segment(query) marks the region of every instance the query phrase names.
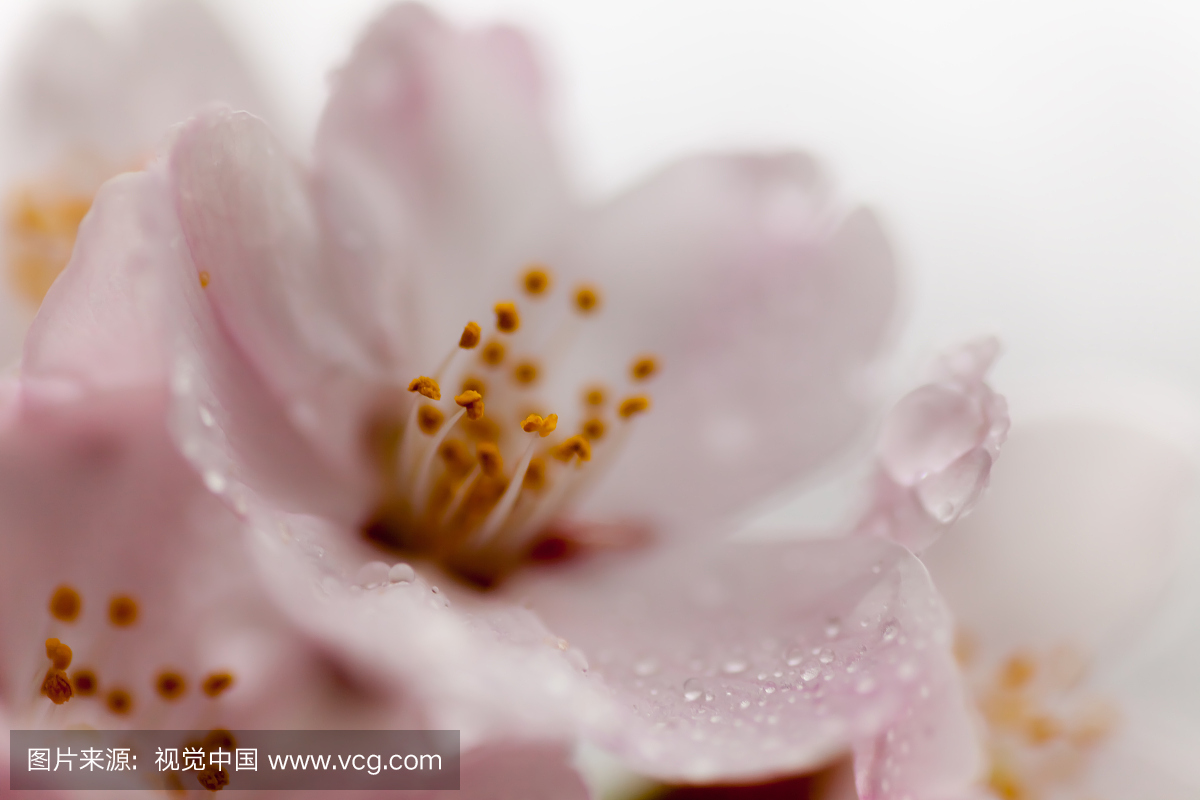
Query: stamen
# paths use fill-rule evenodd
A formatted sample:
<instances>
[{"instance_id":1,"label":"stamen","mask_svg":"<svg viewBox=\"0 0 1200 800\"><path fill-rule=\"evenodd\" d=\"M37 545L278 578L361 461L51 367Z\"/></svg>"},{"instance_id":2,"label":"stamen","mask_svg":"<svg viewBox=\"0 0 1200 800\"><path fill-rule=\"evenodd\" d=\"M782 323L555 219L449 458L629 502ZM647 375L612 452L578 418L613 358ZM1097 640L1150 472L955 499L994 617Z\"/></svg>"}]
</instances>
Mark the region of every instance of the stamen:
<instances>
[{"instance_id":1,"label":"stamen","mask_svg":"<svg viewBox=\"0 0 1200 800\"><path fill-rule=\"evenodd\" d=\"M551 454L557 459L565 463L569 462L573 457L578 458L579 463L589 461L591 457L591 448L586 438L580 435L576 435L565 440L552 450Z\"/></svg>"},{"instance_id":2,"label":"stamen","mask_svg":"<svg viewBox=\"0 0 1200 800\"><path fill-rule=\"evenodd\" d=\"M472 390L468 390L455 397L455 403L465 409L470 420L478 420L483 416L485 408L481 393Z\"/></svg>"},{"instance_id":3,"label":"stamen","mask_svg":"<svg viewBox=\"0 0 1200 800\"><path fill-rule=\"evenodd\" d=\"M462 392L470 391L474 391L478 393L482 396L486 396L486 384L479 378L472 376L468 376L462 381Z\"/></svg>"},{"instance_id":4,"label":"stamen","mask_svg":"<svg viewBox=\"0 0 1200 800\"><path fill-rule=\"evenodd\" d=\"M425 376L421 376L412 380L408 387L408 391L417 393L431 400L438 401L441 399L441 395L440 388L436 380Z\"/></svg>"},{"instance_id":5,"label":"stamen","mask_svg":"<svg viewBox=\"0 0 1200 800\"><path fill-rule=\"evenodd\" d=\"M412 485L410 500L418 513L422 513L424 509L424 503L432 473L432 463L440 450L442 442L456 424L465 414L469 414L470 410L464 406L450 418L449 423L436 434L422 460L415 479ZM482 414L482 402L480 398L478 405ZM460 395L456 402L464 396Z\"/></svg>"},{"instance_id":6,"label":"stamen","mask_svg":"<svg viewBox=\"0 0 1200 800\"><path fill-rule=\"evenodd\" d=\"M585 422L582 429L582 435L590 441L596 441L602 438L605 432L606 428L604 421L599 418L594 418Z\"/></svg>"},{"instance_id":7,"label":"stamen","mask_svg":"<svg viewBox=\"0 0 1200 800\"><path fill-rule=\"evenodd\" d=\"M531 414L526 417L522 424L522 430L526 432L538 432L540 437L544 438L554 431L557 426L558 416L554 413L544 418L536 414Z\"/></svg>"},{"instance_id":8,"label":"stamen","mask_svg":"<svg viewBox=\"0 0 1200 800\"><path fill-rule=\"evenodd\" d=\"M442 411L436 407L428 404L424 404L418 409L417 420L418 425L421 431L428 435L435 435L441 427L444 420L444 415Z\"/></svg>"},{"instance_id":9,"label":"stamen","mask_svg":"<svg viewBox=\"0 0 1200 800\"><path fill-rule=\"evenodd\" d=\"M497 504L488 515L483 525L472 538L476 544L483 544L490 540L505 522L515 504L522 487L525 474L531 461L536 443L536 438L529 443L515 471L511 480Z\"/></svg>"},{"instance_id":10,"label":"stamen","mask_svg":"<svg viewBox=\"0 0 1200 800\"><path fill-rule=\"evenodd\" d=\"M222 790L229 782L229 777L226 769L215 764L211 763L195 774L199 784L205 789L211 792L216 792Z\"/></svg>"},{"instance_id":11,"label":"stamen","mask_svg":"<svg viewBox=\"0 0 1200 800\"><path fill-rule=\"evenodd\" d=\"M633 363L630 369L631 376L634 381L643 381L653 376L659 369L656 359L652 356L642 356Z\"/></svg>"},{"instance_id":12,"label":"stamen","mask_svg":"<svg viewBox=\"0 0 1200 800\"><path fill-rule=\"evenodd\" d=\"M473 349L479 344L481 337L481 326L477 323L472 321L467 323L460 337L459 346L462 349Z\"/></svg>"},{"instance_id":13,"label":"stamen","mask_svg":"<svg viewBox=\"0 0 1200 800\"><path fill-rule=\"evenodd\" d=\"M492 478L501 477L503 473L503 459L496 445L488 442L481 442L477 447L476 454L481 471L486 476Z\"/></svg>"},{"instance_id":14,"label":"stamen","mask_svg":"<svg viewBox=\"0 0 1200 800\"><path fill-rule=\"evenodd\" d=\"M198 275L199 283L202 289L207 288L210 282L211 277L209 271L201 270Z\"/></svg>"},{"instance_id":15,"label":"stamen","mask_svg":"<svg viewBox=\"0 0 1200 800\"><path fill-rule=\"evenodd\" d=\"M442 515L440 524L444 526L457 514L469 492L471 492L481 472L481 462L477 462L460 485L456 489L450 501Z\"/></svg>"},{"instance_id":16,"label":"stamen","mask_svg":"<svg viewBox=\"0 0 1200 800\"><path fill-rule=\"evenodd\" d=\"M481 352L481 358L486 365L494 367L502 363L505 355L505 348L502 342L497 340L493 340L484 346Z\"/></svg>"},{"instance_id":17,"label":"stamen","mask_svg":"<svg viewBox=\"0 0 1200 800\"><path fill-rule=\"evenodd\" d=\"M51 615L62 622L73 622L79 615L82 605L82 601L78 591L67 585L61 585L55 589L50 599L49 608Z\"/></svg>"},{"instance_id":18,"label":"stamen","mask_svg":"<svg viewBox=\"0 0 1200 800\"><path fill-rule=\"evenodd\" d=\"M531 265L524 274L522 280L525 291L529 294L535 296L541 295L549 288L551 280L550 275L547 269L541 265Z\"/></svg>"},{"instance_id":19,"label":"stamen","mask_svg":"<svg viewBox=\"0 0 1200 800\"><path fill-rule=\"evenodd\" d=\"M205 750L210 751L220 748L228 751L233 751L237 746L237 740L231 731L223 728L214 728L207 733L203 741L203 746Z\"/></svg>"},{"instance_id":20,"label":"stamen","mask_svg":"<svg viewBox=\"0 0 1200 800\"><path fill-rule=\"evenodd\" d=\"M94 695L98 687L98 681L93 671L85 668L74 671L71 681L75 694L85 697Z\"/></svg>"},{"instance_id":21,"label":"stamen","mask_svg":"<svg viewBox=\"0 0 1200 800\"><path fill-rule=\"evenodd\" d=\"M600 407L607 401L605 388L597 385L589 388L585 393L584 400L586 404L595 407Z\"/></svg>"},{"instance_id":22,"label":"stamen","mask_svg":"<svg viewBox=\"0 0 1200 800\"><path fill-rule=\"evenodd\" d=\"M618 412L621 417L627 419L637 414L647 411L650 406L650 401L648 397L644 395L639 395L627 398L621 402Z\"/></svg>"},{"instance_id":23,"label":"stamen","mask_svg":"<svg viewBox=\"0 0 1200 800\"><path fill-rule=\"evenodd\" d=\"M70 682L63 670L52 667L46 672L40 691L56 705L60 705L71 699L73 692Z\"/></svg>"},{"instance_id":24,"label":"stamen","mask_svg":"<svg viewBox=\"0 0 1200 800\"><path fill-rule=\"evenodd\" d=\"M506 333L513 333L519 328L520 320L518 311L514 302L500 302L495 305L494 309L496 316L496 324L497 330Z\"/></svg>"},{"instance_id":25,"label":"stamen","mask_svg":"<svg viewBox=\"0 0 1200 800\"><path fill-rule=\"evenodd\" d=\"M106 698L106 705L111 712L118 715L124 715L129 713L132 709L133 703L133 699L130 693L122 688L114 688L107 693Z\"/></svg>"},{"instance_id":26,"label":"stamen","mask_svg":"<svg viewBox=\"0 0 1200 800\"><path fill-rule=\"evenodd\" d=\"M513 375L516 381L524 385L529 385L535 382L538 377L538 368L536 363L527 360L521 362L514 368Z\"/></svg>"},{"instance_id":27,"label":"stamen","mask_svg":"<svg viewBox=\"0 0 1200 800\"><path fill-rule=\"evenodd\" d=\"M157 693L164 699L168 701L174 701L183 695L186 690L186 683L184 677L175 671L168 670L162 672L157 676L155 685Z\"/></svg>"},{"instance_id":28,"label":"stamen","mask_svg":"<svg viewBox=\"0 0 1200 800\"><path fill-rule=\"evenodd\" d=\"M70 647L62 643L56 638L51 638L46 640L45 645L47 657L51 660L54 668L60 670L64 670L68 668L72 660L72 651Z\"/></svg>"},{"instance_id":29,"label":"stamen","mask_svg":"<svg viewBox=\"0 0 1200 800\"><path fill-rule=\"evenodd\" d=\"M577 288L574 299L575 307L582 313L587 314L597 310L600 304L600 297L598 291L594 286L588 285L584 285Z\"/></svg>"},{"instance_id":30,"label":"stamen","mask_svg":"<svg viewBox=\"0 0 1200 800\"><path fill-rule=\"evenodd\" d=\"M216 672L208 675L204 680L202 684L202 689L205 695L211 698L216 698L230 688L234 681L234 676L228 672Z\"/></svg>"},{"instance_id":31,"label":"stamen","mask_svg":"<svg viewBox=\"0 0 1200 800\"><path fill-rule=\"evenodd\" d=\"M135 623L138 616L138 606L134 599L126 595L118 595L111 599L109 607L109 619L112 624L119 627L126 627Z\"/></svg>"},{"instance_id":32,"label":"stamen","mask_svg":"<svg viewBox=\"0 0 1200 800\"><path fill-rule=\"evenodd\" d=\"M457 478L461 478L471 470L474 464L467 446L461 441L454 439L447 439L442 445L439 452L446 467L448 473Z\"/></svg>"},{"instance_id":33,"label":"stamen","mask_svg":"<svg viewBox=\"0 0 1200 800\"><path fill-rule=\"evenodd\" d=\"M1013 655L1004 665L999 679L1002 686L1008 689L1016 689L1026 685L1032 680L1036 671L1036 663L1026 655Z\"/></svg>"}]
</instances>

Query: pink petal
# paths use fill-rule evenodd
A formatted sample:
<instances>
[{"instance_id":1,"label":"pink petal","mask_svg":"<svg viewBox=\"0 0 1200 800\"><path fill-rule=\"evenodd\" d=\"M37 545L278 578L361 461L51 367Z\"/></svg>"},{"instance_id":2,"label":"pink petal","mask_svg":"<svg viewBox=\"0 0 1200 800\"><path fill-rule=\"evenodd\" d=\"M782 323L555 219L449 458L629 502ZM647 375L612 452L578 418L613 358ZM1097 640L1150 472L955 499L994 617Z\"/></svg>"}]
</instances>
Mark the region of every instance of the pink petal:
<instances>
[{"instance_id":1,"label":"pink petal","mask_svg":"<svg viewBox=\"0 0 1200 800\"><path fill-rule=\"evenodd\" d=\"M589 792L572 766L570 748L557 743L526 743L509 741L480 747L463 753L459 792L449 795L445 792L407 793L417 800L435 800L449 796L466 800L589 800Z\"/></svg>"},{"instance_id":2,"label":"pink petal","mask_svg":"<svg viewBox=\"0 0 1200 800\"><path fill-rule=\"evenodd\" d=\"M763 496L811 471L858 434L870 401L866 372L882 341L892 309L895 281L892 255L875 217L861 209L842 212L830 201L815 163L799 154L768 157L705 157L676 164L598 213L584 226L562 259L574 276L599 282L612 316L596 322L594 350L579 361L622 385L633 357L649 351L661 358L662 376L647 386L620 387L622 392L648 391L655 400L622 459L589 507L598 511L672 512L701 522Z\"/></svg>"},{"instance_id":3,"label":"pink petal","mask_svg":"<svg viewBox=\"0 0 1200 800\"><path fill-rule=\"evenodd\" d=\"M895 798L967 784L978 764L956 670L948 650L949 620L921 564L903 549L882 541L857 539L789 544L718 544L688 550L672 547L623 569L600 561L520 579L509 591L529 602L553 631L587 654L591 674L602 678L622 714L616 726L592 729L598 743L626 761L635 770L663 780L690 782L747 782L816 769L853 747L858 756L860 791L867 798Z\"/></svg>"},{"instance_id":4,"label":"pink petal","mask_svg":"<svg viewBox=\"0 0 1200 800\"><path fill-rule=\"evenodd\" d=\"M1017 648L1039 650L1069 642L1092 653L1095 647L1130 633L1161 594L1173 564L1181 529L1178 519L1195 473L1195 461L1173 443L1121 421L1078 412L1024 423L1015 428L993 473L991 491L976 512L926 553L927 563L963 627L999 658Z\"/></svg>"},{"instance_id":5,"label":"pink petal","mask_svg":"<svg viewBox=\"0 0 1200 800\"><path fill-rule=\"evenodd\" d=\"M924 550L958 519L971 511L987 486L991 469L1010 426L1005 398L993 392L984 379L999 349L995 339L981 339L945 353L936 364L934 381L910 392L898 402L885 419L877 448L880 469L876 479L874 504L859 526L860 531L889 538L915 551Z\"/></svg>"},{"instance_id":6,"label":"pink petal","mask_svg":"<svg viewBox=\"0 0 1200 800\"><path fill-rule=\"evenodd\" d=\"M474 33L455 30L422 6L408 3L388 10L370 27L347 64L336 74L333 93L318 132L316 162L322 201L338 263L362 273L373 273L377 316L385 320L403 314L409 327L395 327L391 344L420 365L437 363L471 316L487 312L499 291L511 294L516 273L527 262L546 258L543 245L566 211L566 194L540 107L539 81L528 43L507 27Z\"/></svg>"}]
</instances>

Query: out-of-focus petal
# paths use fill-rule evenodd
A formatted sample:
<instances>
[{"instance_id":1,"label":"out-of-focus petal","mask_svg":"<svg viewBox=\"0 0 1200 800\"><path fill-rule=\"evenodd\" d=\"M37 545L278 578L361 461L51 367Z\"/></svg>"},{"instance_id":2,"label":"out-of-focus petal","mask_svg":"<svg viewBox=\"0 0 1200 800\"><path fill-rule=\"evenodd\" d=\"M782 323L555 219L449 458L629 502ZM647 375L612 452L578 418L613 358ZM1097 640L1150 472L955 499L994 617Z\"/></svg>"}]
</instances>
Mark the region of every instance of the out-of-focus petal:
<instances>
[{"instance_id":1,"label":"out-of-focus petal","mask_svg":"<svg viewBox=\"0 0 1200 800\"><path fill-rule=\"evenodd\" d=\"M984 379L1000 348L994 339L980 339L944 354L937 362L933 382L921 386L900 399L884 421L878 444L879 473L876 477L874 504L860 525L861 531L891 539L917 552L926 548L959 518L971 511L988 484L989 475L1010 427L1006 399L992 391Z\"/></svg>"},{"instance_id":2,"label":"out-of-focus petal","mask_svg":"<svg viewBox=\"0 0 1200 800\"><path fill-rule=\"evenodd\" d=\"M921 564L903 548L878 540L852 539L810 543L711 545L695 548L670 548L625 568L600 561L516 579L509 592L526 600L554 632L587 655L590 673L601 677L624 714L616 727L593 731L599 744L647 775L678 782L749 782L818 768L854 747L863 797L936 796L954 786L964 787L978 767L964 702L949 649L949 620Z\"/></svg>"},{"instance_id":3,"label":"out-of-focus petal","mask_svg":"<svg viewBox=\"0 0 1200 800\"><path fill-rule=\"evenodd\" d=\"M463 753L460 777L460 791L450 796L467 800L589 800L589 792L571 763L571 749L560 743L528 743L510 741L479 747ZM408 794L419 800L438 800L448 795L443 791Z\"/></svg>"},{"instance_id":4,"label":"out-of-focus petal","mask_svg":"<svg viewBox=\"0 0 1200 800\"><path fill-rule=\"evenodd\" d=\"M336 75L331 99L318 131L316 163L321 200L336 261L344 268L371 275L376 318L391 323L389 346L418 369L431 368L454 343L468 317L487 312L498 291L514 292L516 272L526 263L547 257L541 248L567 211L566 193L543 118L538 74L527 41L508 27L466 33L450 27L421 5L407 4L390 9L370 27L348 63Z\"/></svg>"},{"instance_id":5,"label":"out-of-focus petal","mask_svg":"<svg viewBox=\"0 0 1200 800\"><path fill-rule=\"evenodd\" d=\"M877 220L864 209L841 213L831 201L814 162L801 154L767 157L705 157L676 164L596 214L574 238L561 260L575 280L595 281L602 289L605 306L595 324L594 348L578 361L584 377L628 376L628 365L639 354L652 353L661 360L661 376L648 383L614 387L615 392L649 392L655 404L629 443L628 452L592 500L592 509L654 511L704 520L766 494L811 471L858 434L870 396L866 370L880 346L891 315L895 288L893 256Z\"/></svg>"},{"instance_id":6,"label":"out-of-focus petal","mask_svg":"<svg viewBox=\"0 0 1200 800\"><path fill-rule=\"evenodd\" d=\"M1068 643L1092 652L1135 624L1162 592L1176 552L1182 512L1195 471L1195 462L1170 442L1119 421L1083 412L1022 423L1013 429L1002 460L993 471L990 495L971 516L924 554L927 564L964 629L996 658L1020 649L1045 649Z\"/></svg>"}]
</instances>

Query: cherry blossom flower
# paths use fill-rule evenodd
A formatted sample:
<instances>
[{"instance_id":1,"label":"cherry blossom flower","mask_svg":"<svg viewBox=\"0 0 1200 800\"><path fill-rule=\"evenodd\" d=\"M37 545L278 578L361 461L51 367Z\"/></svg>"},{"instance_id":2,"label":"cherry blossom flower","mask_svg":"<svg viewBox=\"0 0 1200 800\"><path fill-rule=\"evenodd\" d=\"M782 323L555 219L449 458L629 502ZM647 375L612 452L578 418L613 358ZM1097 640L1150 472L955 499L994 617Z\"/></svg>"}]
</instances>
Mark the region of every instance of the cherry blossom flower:
<instances>
[{"instance_id":1,"label":"cherry blossom flower","mask_svg":"<svg viewBox=\"0 0 1200 800\"><path fill-rule=\"evenodd\" d=\"M1200 745L1200 718L1181 701L1188 693L1189 613L1194 627L1195 599L1178 590L1194 579L1194 553L1188 559L1196 470L1195 410L1160 388L1090 381L1083 385L1092 396L1065 401L1061 386L1052 409L1030 414L1017 425L986 502L954 534L931 546L924 556L940 589L945 592L960 628L957 649L977 703L989 752L988 790L998 798L1104 796L1196 797L1200 785L1193 754Z\"/></svg>"},{"instance_id":2,"label":"cherry blossom flower","mask_svg":"<svg viewBox=\"0 0 1200 800\"><path fill-rule=\"evenodd\" d=\"M78 226L100 184L116 173L142 166L168 128L207 103L221 101L271 116L239 53L202 5L190 0L174 0L137 7L122 31L104 32L84 17L62 15L47 19L25 45L22 55L13 66L3 109L3 140L0 152L0 261L4 273L0 293L0 361L7 363L16 356L24 331L46 292L70 256Z\"/></svg>"},{"instance_id":3,"label":"cherry blossom flower","mask_svg":"<svg viewBox=\"0 0 1200 800\"><path fill-rule=\"evenodd\" d=\"M310 168L297 164L262 121L244 112L208 111L181 126L146 170L109 181L82 225L74 255L31 328L8 416L18 431L41 402L84 409L122 393L170 397L167 414L131 410L150 430L166 424L198 479L243 525L241 556L285 628L372 672L422 726L460 728L469 758L507 740L598 743L636 771L677 783L747 782L811 771L853 751L861 798L964 797L980 763L950 649L950 621L921 561L883 537L758 544L725 542L733 512L810 474L863 433L872 409L872 367L885 337L894 291L894 258L872 214L839 203L814 161L800 154L698 157L673 165L613 202L590 208L571 198L543 125L540 81L527 43L513 30L456 31L419 6L398 6L373 25L335 81ZM915 493L921 525L947 525L975 497L991 463L940 491L949 513L920 484L981 447L992 459L1005 412L982 382L987 360L970 351L930 392L958 392L985 406L988 423L955 457L941 460L965 418L920 418L936 447L925 472L893 478ZM14 581L26 605L49 587ZM884 438L885 469L908 447ZM892 513L887 534L908 523Z\"/></svg>"}]
</instances>

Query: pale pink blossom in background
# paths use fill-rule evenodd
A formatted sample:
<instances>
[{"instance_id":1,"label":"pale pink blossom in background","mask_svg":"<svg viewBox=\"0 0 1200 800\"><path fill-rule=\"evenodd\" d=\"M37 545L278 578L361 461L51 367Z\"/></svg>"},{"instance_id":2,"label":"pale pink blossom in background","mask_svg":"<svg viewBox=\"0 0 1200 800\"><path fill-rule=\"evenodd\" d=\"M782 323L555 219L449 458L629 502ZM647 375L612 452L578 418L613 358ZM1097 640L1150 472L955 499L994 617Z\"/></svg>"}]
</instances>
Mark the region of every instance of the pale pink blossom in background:
<instances>
[{"instance_id":1,"label":"pale pink blossom in background","mask_svg":"<svg viewBox=\"0 0 1200 800\"><path fill-rule=\"evenodd\" d=\"M177 466L161 447L166 428L195 472L159 502L174 521L193 503L232 525L209 589L222 609L261 603L264 630L296 647L245 660L245 702L266 704L257 720L278 720L253 677L283 669L305 701L315 689L305 667L314 650L336 663L337 683L389 723L461 728L467 759L525 779L488 751L517 739L558 752L579 737L595 742L636 771L672 782L748 782L813 770L853 751L860 798L965 797L981 766L950 647L950 622L921 562L899 545L863 536L815 542L729 544L727 514L806 475L862 435L873 409L872 370L890 317L895 279L891 252L872 214L837 203L815 162L800 154L695 157L670 167L611 203L588 209L570 199L542 122L542 88L528 45L510 28L456 31L419 6L400 6L373 25L335 81L310 168L301 166L261 120L243 112L207 111L181 126L146 170L107 183L82 226L72 263L50 291L26 342L20 380L7 394L5 441L19 454L25 436L70 448L113 421L80 479L146 470L169 482ZM992 354L975 347L948 358L927 393L965 397L975 412L928 416L901 402L898 425L952 446L884 437L881 466L923 501L890 515L886 535L903 542L909 522L939 532L975 500L1004 431L1005 410L982 381ZM11 580L3 629L15 676L40 658L46 598L57 580L104 597L124 578L149 612L188 614L160 597L168 590L195 601L173 569L201 568L186 556L158 562L151 544L194 548L220 526L165 526L134 518L122 531L148 572L107 571L76 547ZM90 540L86 526L55 527L52 505L14 480L13 508L29 503L22 534L4 539L17 560L41 542L38 526ZM143 481L135 489L67 494L90 523L93 502L127 499L139 510ZM481 387L487 417L464 419L452 398L461 388ZM937 489L921 486L981 451L988 464ZM521 326L490 322L492 303L516 300ZM425 400L404 392L412 378L434 374L442 385ZM31 688L11 677L7 704L29 714ZM191 639L195 671L227 644ZM520 430L522 417L558 413L558 429ZM468 319L485 326L477 348L456 347ZM383 562L365 538L407 554L412 564ZM473 446L494 440L505 467L491 466ZM243 569L248 602L221 587ZM167 462L136 463L139 441ZM929 461L911 475L893 470L903 459ZM480 361L493 340L507 353ZM442 450L448 430L464 451Z\"/></svg>"}]
</instances>

